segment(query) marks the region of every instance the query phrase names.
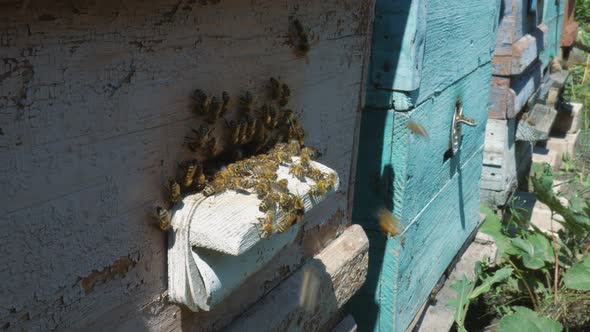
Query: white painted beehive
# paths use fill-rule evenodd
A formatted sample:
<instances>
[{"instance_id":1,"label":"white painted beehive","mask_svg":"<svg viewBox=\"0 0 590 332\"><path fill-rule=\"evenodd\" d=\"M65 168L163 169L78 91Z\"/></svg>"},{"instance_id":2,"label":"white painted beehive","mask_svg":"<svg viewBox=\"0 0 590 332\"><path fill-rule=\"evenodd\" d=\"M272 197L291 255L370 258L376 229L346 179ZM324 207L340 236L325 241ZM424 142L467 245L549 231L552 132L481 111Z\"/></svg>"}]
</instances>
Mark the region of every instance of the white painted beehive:
<instances>
[{"instance_id":1,"label":"white painted beehive","mask_svg":"<svg viewBox=\"0 0 590 332\"><path fill-rule=\"evenodd\" d=\"M283 248L294 240L298 229L305 219L284 233L275 233L267 239L262 238L259 231L259 218L264 217L264 213L259 211L260 200L253 194L248 195L229 190L214 196L205 197L201 194L187 196L174 208L172 219L172 230L169 236L168 263L169 296L171 301L183 304L194 311L209 310L238 287L250 276L258 270ZM331 194L338 190L339 180L337 176L334 188L321 197L311 197L306 193L315 182L308 178L302 182L288 173L288 167L280 166L277 173L279 179L287 179L289 192L301 197L305 205L305 211L308 212ZM325 173L335 173L335 171L317 162L312 162L313 166ZM277 211L275 225L285 217L282 211Z\"/></svg>"}]
</instances>

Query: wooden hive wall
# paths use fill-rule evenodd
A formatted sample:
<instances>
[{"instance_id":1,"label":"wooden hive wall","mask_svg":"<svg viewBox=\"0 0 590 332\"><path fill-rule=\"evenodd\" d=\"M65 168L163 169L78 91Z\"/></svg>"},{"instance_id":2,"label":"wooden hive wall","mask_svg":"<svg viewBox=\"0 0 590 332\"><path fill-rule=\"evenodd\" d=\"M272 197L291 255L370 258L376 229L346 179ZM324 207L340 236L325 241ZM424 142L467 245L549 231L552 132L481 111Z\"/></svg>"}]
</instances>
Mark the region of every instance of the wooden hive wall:
<instances>
[{"instance_id":1,"label":"wooden hive wall","mask_svg":"<svg viewBox=\"0 0 590 332\"><path fill-rule=\"evenodd\" d=\"M0 109L1 211L3 267L0 273L4 289L0 305L0 326L21 330L77 329L172 330L183 328L208 329L221 327L272 288L336 236L350 222L349 205L354 135L363 87L362 79L373 9L372 1L335 0L323 1L181 1L164 0L158 1L82 1L78 2L0 1ZM257 93L269 76L279 76L291 85L291 105L307 133L307 143L320 151L319 161L338 171L342 190L308 217L310 222L295 245L285 250L219 310L195 315L166 302L166 236L154 226L151 214L155 201L162 200L164 179L176 172L177 163L188 156L181 144L193 121L189 96L196 87L219 95L223 89L235 96L247 88ZM310 52L303 58L296 57L286 41L290 16L301 20L312 36Z\"/></svg>"}]
</instances>

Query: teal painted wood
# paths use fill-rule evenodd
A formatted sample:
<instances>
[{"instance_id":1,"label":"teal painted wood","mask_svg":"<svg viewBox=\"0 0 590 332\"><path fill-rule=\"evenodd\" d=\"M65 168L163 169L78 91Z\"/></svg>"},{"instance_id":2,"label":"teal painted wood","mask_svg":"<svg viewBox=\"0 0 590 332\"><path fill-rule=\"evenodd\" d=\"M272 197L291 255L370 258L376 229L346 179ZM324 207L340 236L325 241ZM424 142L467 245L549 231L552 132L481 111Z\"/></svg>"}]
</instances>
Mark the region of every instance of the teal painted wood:
<instances>
[{"instance_id":1,"label":"teal painted wood","mask_svg":"<svg viewBox=\"0 0 590 332\"><path fill-rule=\"evenodd\" d=\"M553 58L560 55L560 49L566 0L555 1L551 0L552 1L544 1L543 12L543 24L547 26L546 36L544 36L546 43L545 48L540 53L540 58L545 68Z\"/></svg>"},{"instance_id":2,"label":"teal painted wood","mask_svg":"<svg viewBox=\"0 0 590 332\"><path fill-rule=\"evenodd\" d=\"M367 91L367 108L385 108L393 104L396 110L406 110L414 108L442 90L491 60L496 36L495 31L498 21L499 1L481 0L462 1L424 0L382 0L377 2L376 22L374 28L369 87ZM405 77L412 78L405 84L401 84L398 79ZM420 82L419 89L410 89L415 86L416 82ZM420 63L420 54L423 49L422 61ZM423 29L424 21L426 30Z\"/></svg>"},{"instance_id":3,"label":"teal painted wood","mask_svg":"<svg viewBox=\"0 0 590 332\"><path fill-rule=\"evenodd\" d=\"M469 75L448 87L437 96L430 99L410 112L402 112L379 110L367 110L362 114L353 217L353 222L363 225L370 236L369 276L365 286L351 304L353 314L362 330L391 331L402 331L412 319L436 282L478 220L479 190L484 132L489 101L489 87L491 83L491 63L488 62ZM445 154L448 150L451 122L458 96L462 100L465 114L476 119L477 127L463 127L463 142L458 156L445 160ZM380 232L374 212L383 207L390 209L401 220L405 235L395 238L387 238ZM407 126L408 120L421 124L430 136L426 138L411 133Z\"/></svg>"}]
</instances>

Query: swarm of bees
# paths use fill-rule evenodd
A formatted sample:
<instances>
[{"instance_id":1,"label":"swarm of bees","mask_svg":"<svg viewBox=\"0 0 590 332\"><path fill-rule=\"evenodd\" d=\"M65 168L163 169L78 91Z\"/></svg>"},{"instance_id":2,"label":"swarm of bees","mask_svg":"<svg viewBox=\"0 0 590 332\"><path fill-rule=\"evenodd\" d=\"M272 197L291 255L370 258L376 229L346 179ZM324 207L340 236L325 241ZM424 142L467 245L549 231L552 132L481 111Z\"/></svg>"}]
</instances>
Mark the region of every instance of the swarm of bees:
<instances>
[{"instance_id":1,"label":"swarm of bees","mask_svg":"<svg viewBox=\"0 0 590 332\"><path fill-rule=\"evenodd\" d=\"M170 228L170 208L188 194L201 193L205 198L230 190L243 194L256 195L260 200L259 209L265 216L259 219L258 229L262 238L267 238L275 232L282 233L301 220L305 212L304 203L299 196L288 191L288 179L278 179L277 172L280 165L288 168L290 174L302 181L307 177L314 181L307 194L313 198L323 196L336 186L336 173L325 173L312 165L311 161L315 156L315 150L304 145L305 134L301 126L294 117L294 112L286 107L292 94L289 86L275 78L270 78L267 86L268 95L259 99L265 101L258 104L258 99L249 91L244 92L237 98L235 111L229 112L230 96L226 91L222 92L221 97L210 96L201 90L196 90L192 95L195 111L201 120L198 129L191 129L191 136L185 136L185 145L195 157L178 165L182 171L180 176L168 180L168 208L157 206L156 216L163 231ZM281 212L284 217L276 220Z\"/></svg>"}]
</instances>

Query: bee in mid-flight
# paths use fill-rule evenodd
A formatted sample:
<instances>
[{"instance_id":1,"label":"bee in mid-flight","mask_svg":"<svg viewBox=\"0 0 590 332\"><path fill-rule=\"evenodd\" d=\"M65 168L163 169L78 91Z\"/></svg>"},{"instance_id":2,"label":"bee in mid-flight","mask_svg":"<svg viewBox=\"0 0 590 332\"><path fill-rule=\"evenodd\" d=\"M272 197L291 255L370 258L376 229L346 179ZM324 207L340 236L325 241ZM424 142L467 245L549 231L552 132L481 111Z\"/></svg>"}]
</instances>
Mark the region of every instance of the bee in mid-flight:
<instances>
[{"instance_id":1,"label":"bee in mid-flight","mask_svg":"<svg viewBox=\"0 0 590 332\"><path fill-rule=\"evenodd\" d=\"M379 219L379 224L383 231L394 237L400 233L400 223L398 219L389 211L383 208L377 211L377 215Z\"/></svg>"}]
</instances>

